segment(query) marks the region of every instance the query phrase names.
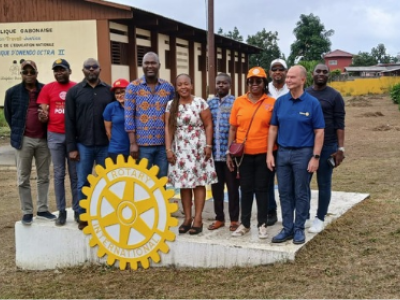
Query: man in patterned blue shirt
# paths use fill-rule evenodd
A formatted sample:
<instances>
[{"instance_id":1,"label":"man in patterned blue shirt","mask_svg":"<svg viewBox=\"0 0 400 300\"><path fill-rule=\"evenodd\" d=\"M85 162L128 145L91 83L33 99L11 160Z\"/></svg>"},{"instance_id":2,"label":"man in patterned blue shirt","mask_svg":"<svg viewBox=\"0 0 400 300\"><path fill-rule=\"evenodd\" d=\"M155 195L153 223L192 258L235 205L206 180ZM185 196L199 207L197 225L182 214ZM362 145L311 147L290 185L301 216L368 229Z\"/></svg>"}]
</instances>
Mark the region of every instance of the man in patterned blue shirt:
<instances>
[{"instance_id":1,"label":"man in patterned blue shirt","mask_svg":"<svg viewBox=\"0 0 400 300\"><path fill-rule=\"evenodd\" d=\"M229 75L221 72L216 78L216 96L208 101L212 116L213 124L213 154L218 180L219 182L211 185L214 202L214 207L216 215L216 221L207 228L210 230L215 230L225 225L224 206L224 188L226 183L228 190L229 208L230 222L231 220L230 230L234 231L238 228L239 208L239 181L236 177L236 169L232 173L226 165L226 157L228 150L228 138L230 125L229 121L232 107L236 97L229 94L231 83L231 79Z\"/></svg>"},{"instance_id":2,"label":"man in patterned blue shirt","mask_svg":"<svg viewBox=\"0 0 400 300\"><path fill-rule=\"evenodd\" d=\"M159 178L167 176L168 168L165 145L165 109L168 101L173 99L175 94L174 87L168 82L162 79L158 78L159 70L161 65L157 54L153 52L149 52L144 55L142 68L144 72L144 76L131 82L126 89L125 96L125 129L128 133L130 142L130 155L135 159L147 158L149 162L148 167L156 165L160 168L158 175Z\"/></svg>"}]
</instances>

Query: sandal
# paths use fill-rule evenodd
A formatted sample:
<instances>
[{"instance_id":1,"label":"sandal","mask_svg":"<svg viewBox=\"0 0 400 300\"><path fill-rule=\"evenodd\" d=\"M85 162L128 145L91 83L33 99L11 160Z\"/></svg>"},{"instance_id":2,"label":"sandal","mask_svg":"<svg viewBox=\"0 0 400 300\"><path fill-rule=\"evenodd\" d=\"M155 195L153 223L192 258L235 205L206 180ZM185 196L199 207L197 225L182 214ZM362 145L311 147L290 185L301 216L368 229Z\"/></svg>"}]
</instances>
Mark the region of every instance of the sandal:
<instances>
[{"instance_id":1,"label":"sandal","mask_svg":"<svg viewBox=\"0 0 400 300\"><path fill-rule=\"evenodd\" d=\"M216 221L212 223L212 224L208 226L208 230L215 230L225 226L225 222L217 220Z\"/></svg>"},{"instance_id":2,"label":"sandal","mask_svg":"<svg viewBox=\"0 0 400 300\"><path fill-rule=\"evenodd\" d=\"M203 230L203 223L202 225L198 227L193 227L195 226L191 227L191 228L189 232L190 235L196 235L202 232Z\"/></svg>"},{"instance_id":3,"label":"sandal","mask_svg":"<svg viewBox=\"0 0 400 300\"><path fill-rule=\"evenodd\" d=\"M179 228L178 231L183 234L189 231L192 227L192 223L188 224L190 225L185 225L183 222L182 224Z\"/></svg>"},{"instance_id":4,"label":"sandal","mask_svg":"<svg viewBox=\"0 0 400 300\"><path fill-rule=\"evenodd\" d=\"M236 231L239 226L239 222L235 221L232 221L229 227L229 230L232 231Z\"/></svg>"}]
</instances>

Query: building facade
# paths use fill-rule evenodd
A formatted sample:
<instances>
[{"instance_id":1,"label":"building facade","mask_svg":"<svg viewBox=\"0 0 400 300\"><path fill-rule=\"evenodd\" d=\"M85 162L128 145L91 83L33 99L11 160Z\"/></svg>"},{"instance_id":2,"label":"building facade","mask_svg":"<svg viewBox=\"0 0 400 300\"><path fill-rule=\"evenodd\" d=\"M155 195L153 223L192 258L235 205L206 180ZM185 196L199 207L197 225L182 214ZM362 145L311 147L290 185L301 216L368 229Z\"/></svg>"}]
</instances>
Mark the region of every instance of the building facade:
<instances>
[{"instance_id":1,"label":"building facade","mask_svg":"<svg viewBox=\"0 0 400 300\"><path fill-rule=\"evenodd\" d=\"M42 0L28 1L0 0L0 31L0 62L3 68L0 78L0 94L4 95L6 89L20 82L19 65L22 59L31 59L37 63L39 73L38 80L46 84L54 80L51 68L52 62L58 58L64 58L70 62L72 71L71 79L78 82L84 78L81 71L84 60L92 57L98 59L102 69L101 78L106 82L111 83L118 78L134 79L142 75L141 65L144 53L151 51L158 53L161 64L160 77L173 83L178 74L187 73L194 79L194 94L205 98L214 92L214 87L207 86L207 32L203 30L145 11L132 7L99 0ZM239 95L246 91L245 78L248 68L249 55L259 53L262 49L221 36L215 35L215 60L216 71L230 74L232 78L232 94ZM0 97L0 106L3 106L4 98Z\"/></svg>"},{"instance_id":2,"label":"building facade","mask_svg":"<svg viewBox=\"0 0 400 300\"><path fill-rule=\"evenodd\" d=\"M351 65L353 56L352 54L338 49L335 50L328 53L324 56L325 63L329 68L330 72L331 71L335 70L340 68L341 72L345 72L345 68Z\"/></svg>"}]
</instances>

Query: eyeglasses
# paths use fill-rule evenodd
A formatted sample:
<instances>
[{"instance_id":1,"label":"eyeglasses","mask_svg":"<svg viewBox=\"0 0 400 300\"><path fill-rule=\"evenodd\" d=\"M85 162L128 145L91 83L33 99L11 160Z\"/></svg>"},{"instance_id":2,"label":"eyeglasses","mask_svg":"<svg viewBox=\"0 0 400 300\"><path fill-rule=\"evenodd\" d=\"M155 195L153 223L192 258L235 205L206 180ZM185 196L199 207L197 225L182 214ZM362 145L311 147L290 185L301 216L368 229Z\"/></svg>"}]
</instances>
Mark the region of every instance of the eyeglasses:
<instances>
[{"instance_id":1,"label":"eyeglasses","mask_svg":"<svg viewBox=\"0 0 400 300\"><path fill-rule=\"evenodd\" d=\"M121 91L115 92L116 97L117 96L120 95L124 95L125 93L124 89L123 91Z\"/></svg>"},{"instance_id":2,"label":"eyeglasses","mask_svg":"<svg viewBox=\"0 0 400 300\"><path fill-rule=\"evenodd\" d=\"M249 84L247 85L254 85L252 84L261 85L259 84L263 83L263 79L261 78L256 78L252 79L249 79L247 83Z\"/></svg>"},{"instance_id":3,"label":"eyeglasses","mask_svg":"<svg viewBox=\"0 0 400 300\"><path fill-rule=\"evenodd\" d=\"M285 68L272 68L271 71L274 72L280 71L281 72L285 71Z\"/></svg>"},{"instance_id":4,"label":"eyeglasses","mask_svg":"<svg viewBox=\"0 0 400 300\"><path fill-rule=\"evenodd\" d=\"M92 69L95 70L96 70L100 67L97 65L84 65L84 69L88 70Z\"/></svg>"},{"instance_id":5,"label":"eyeglasses","mask_svg":"<svg viewBox=\"0 0 400 300\"><path fill-rule=\"evenodd\" d=\"M319 73L328 74L328 70L322 70L318 69L314 71L316 72L314 73L321 74Z\"/></svg>"},{"instance_id":6,"label":"eyeglasses","mask_svg":"<svg viewBox=\"0 0 400 300\"><path fill-rule=\"evenodd\" d=\"M25 70L21 71L21 74L24 75L36 75L37 73L37 71L33 70Z\"/></svg>"}]
</instances>

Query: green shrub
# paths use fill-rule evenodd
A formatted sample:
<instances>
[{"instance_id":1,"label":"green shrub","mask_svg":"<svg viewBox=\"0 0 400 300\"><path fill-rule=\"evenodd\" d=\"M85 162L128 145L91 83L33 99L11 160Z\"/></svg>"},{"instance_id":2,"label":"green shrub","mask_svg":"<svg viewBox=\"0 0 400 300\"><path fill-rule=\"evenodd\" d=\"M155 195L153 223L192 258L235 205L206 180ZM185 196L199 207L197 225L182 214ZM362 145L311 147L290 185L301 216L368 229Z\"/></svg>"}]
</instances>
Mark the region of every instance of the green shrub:
<instances>
[{"instance_id":1,"label":"green shrub","mask_svg":"<svg viewBox=\"0 0 400 300\"><path fill-rule=\"evenodd\" d=\"M0 108L0 127L8 127L8 125L5 119L4 112L3 108Z\"/></svg>"},{"instance_id":2,"label":"green shrub","mask_svg":"<svg viewBox=\"0 0 400 300\"><path fill-rule=\"evenodd\" d=\"M394 85L390 88L390 95L393 102L393 103L398 104L400 105L400 83L398 83Z\"/></svg>"},{"instance_id":3,"label":"green shrub","mask_svg":"<svg viewBox=\"0 0 400 300\"><path fill-rule=\"evenodd\" d=\"M330 73L330 74L332 77L336 76L340 76L341 74L341 70L339 69L334 69L336 70L332 70Z\"/></svg>"}]
</instances>

